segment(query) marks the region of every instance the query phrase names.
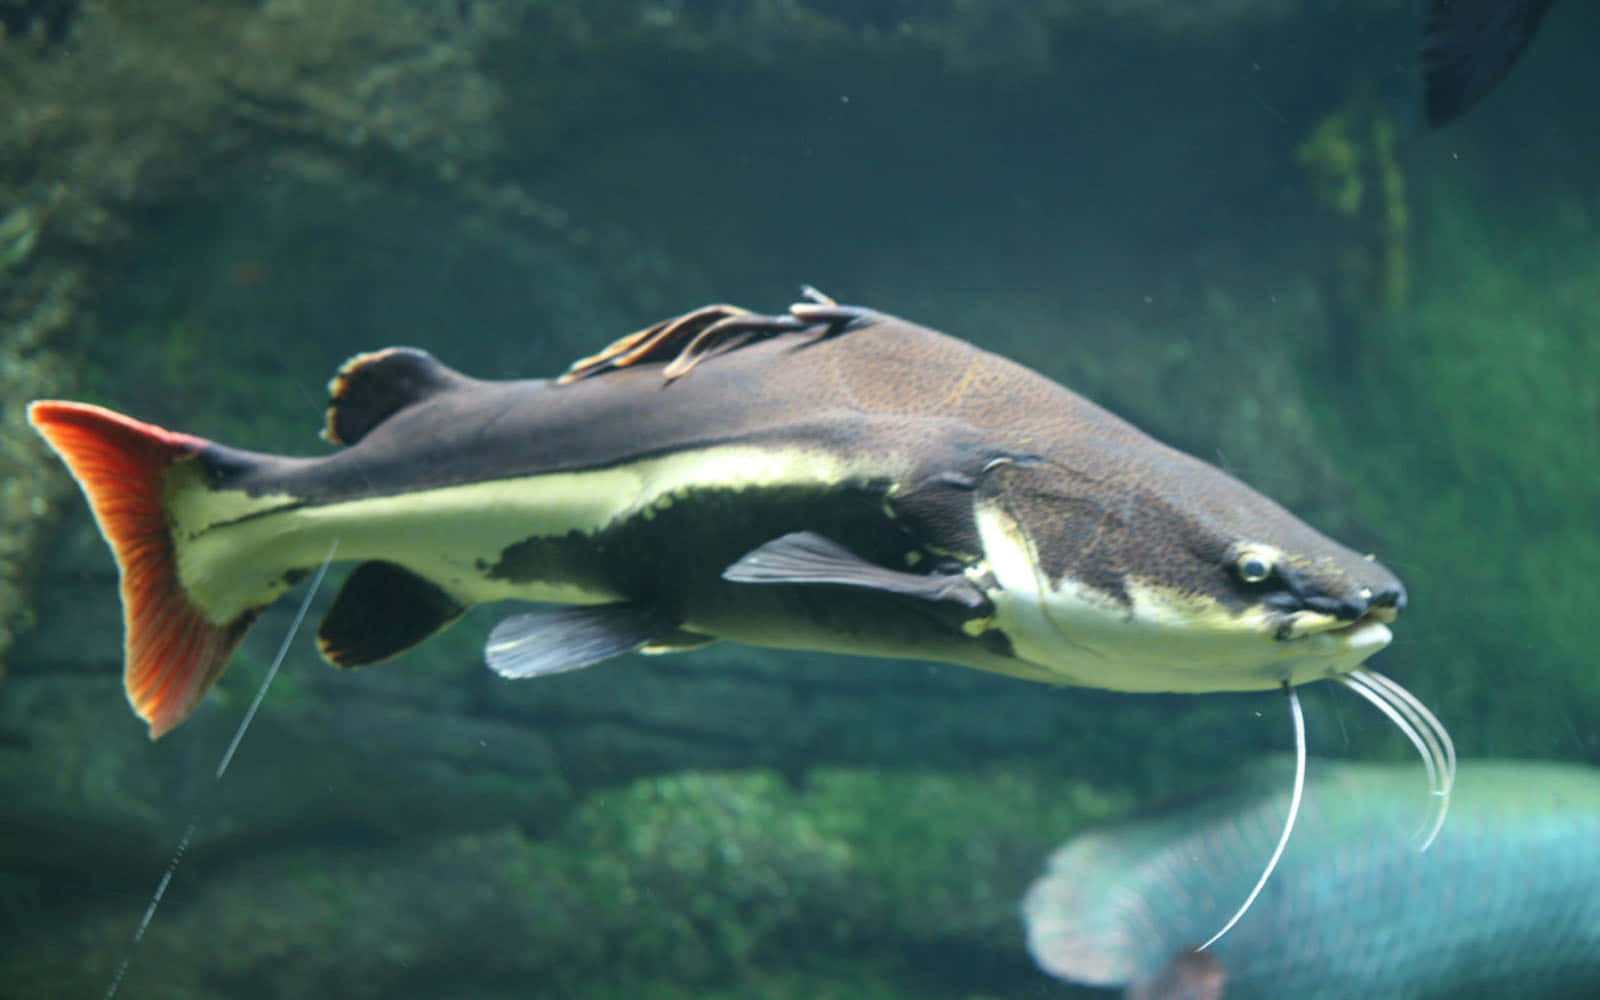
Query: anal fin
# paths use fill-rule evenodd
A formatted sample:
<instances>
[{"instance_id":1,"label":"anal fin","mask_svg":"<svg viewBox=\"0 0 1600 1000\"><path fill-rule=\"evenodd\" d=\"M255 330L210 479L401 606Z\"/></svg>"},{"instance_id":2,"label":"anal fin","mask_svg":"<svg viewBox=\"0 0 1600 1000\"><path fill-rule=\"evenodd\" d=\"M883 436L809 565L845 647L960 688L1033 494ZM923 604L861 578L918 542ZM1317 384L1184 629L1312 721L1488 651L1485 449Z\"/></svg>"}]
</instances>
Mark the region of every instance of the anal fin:
<instances>
[{"instance_id":1,"label":"anal fin","mask_svg":"<svg viewBox=\"0 0 1600 1000\"><path fill-rule=\"evenodd\" d=\"M318 645L325 659L339 667L356 667L387 659L408 649L451 624L464 613L465 608L438 585L392 562L368 561L358 566L349 576L319 628Z\"/></svg>"},{"instance_id":2,"label":"anal fin","mask_svg":"<svg viewBox=\"0 0 1600 1000\"><path fill-rule=\"evenodd\" d=\"M506 678L525 678L576 670L638 650L655 639L676 634L677 624L651 606L635 602L581 606L554 606L508 617L493 629L484 653L489 667Z\"/></svg>"}]
</instances>

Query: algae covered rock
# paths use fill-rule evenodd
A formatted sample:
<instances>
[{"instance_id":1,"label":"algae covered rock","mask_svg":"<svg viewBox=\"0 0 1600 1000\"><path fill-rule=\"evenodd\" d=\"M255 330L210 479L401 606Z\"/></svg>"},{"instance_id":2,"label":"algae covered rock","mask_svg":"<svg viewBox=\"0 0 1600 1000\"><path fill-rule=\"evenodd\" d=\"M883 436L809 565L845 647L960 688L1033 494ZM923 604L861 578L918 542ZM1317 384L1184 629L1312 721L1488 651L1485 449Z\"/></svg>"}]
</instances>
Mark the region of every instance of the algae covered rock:
<instances>
[{"instance_id":1,"label":"algae covered rock","mask_svg":"<svg viewBox=\"0 0 1600 1000\"><path fill-rule=\"evenodd\" d=\"M965 997L967 984L1029 982L1014 902L1052 838L1122 807L1088 788L1013 774L932 775L823 771L799 789L768 772L689 774L650 779L592 795L543 837L515 827L392 842L356 841L198 858L179 877L127 975L125 990L176 997L338 994L355 998L403 995L503 995L536 986L537 995L720 995L848 995L852 983L870 996ZM57 982L92 992L112 975L119 931L128 932L135 907L105 902L66 928L37 926L3 957L9 981L22 988ZM61 949L28 949L34 935L72 940L88 960L67 961ZM965 976L927 976L952 947L967 957ZM899 957L851 966L842 961L865 948Z\"/></svg>"},{"instance_id":2,"label":"algae covered rock","mask_svg":"<svg viewBox=\"0 0 1600 1000\"><path fill-rule=\"evenodd\" d=\"M152 1L4 5L36 12L0 46L0 512L0 913L16 931L0 948L0 995L103 995L174 846L195 816L189 848L124 986L126 996L1023 997L1046 988L1022 954L1014 903L1048 845L1131 800L1190 791L1259 749L1283 747L1289 730L1276 698L1128 698L1044 688L944 667L758 652L728 644L515 686L480 665L491 612L398 661L351 674L326 669L301 635L219 786L214 773L293 613L275 607L182 737L150 745L122 703L115 573L84 512L21 419L26 398L69 393L247 448L317 450L326 379L350 353L405 342L483 377L550 374L626 331L704 301L782 302L800 282L960 334L1035 366L1397 565L1413 597L1382 663L1436 707L1464 751L1595 757L1596 443L1593 158L1581 101L1554 101L1553 117L1487 108L1484 131L1384 138L1381 174L1403 170L1410 229L1381 244L1411 292L1351 321L1318 277L1329 256L1295 150L1366 72L1408 65L1412 37L1388 0L1321 8L1278 0L1055 0L1038 4L524 0L212 3ZM1410 753L1383 720L1335 692L1306 693L1313 749L1359 755ZM1530 65L1518 78L1530 93L1588 93ZM1582 32L1541 37L1547 67L1584 42ZM1484 175L1454 190L1429 178L1452 168Z\"/></svg>"}]
</instances>

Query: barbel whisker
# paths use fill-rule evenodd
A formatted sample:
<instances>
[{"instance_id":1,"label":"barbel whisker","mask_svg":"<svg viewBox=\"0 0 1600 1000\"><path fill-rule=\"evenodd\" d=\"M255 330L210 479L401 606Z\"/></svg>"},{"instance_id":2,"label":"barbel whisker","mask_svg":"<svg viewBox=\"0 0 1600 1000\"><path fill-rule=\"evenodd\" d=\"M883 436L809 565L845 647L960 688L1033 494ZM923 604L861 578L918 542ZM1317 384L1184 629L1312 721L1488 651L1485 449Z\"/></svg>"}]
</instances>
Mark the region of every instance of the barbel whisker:
<instances>
[{"instance_id":1,"label":"barbel whisker","mask_svg":"<svg viewBox=\"0 0 1600 1000\"><path fill-rule=\"evenodd\" d=\"M1424 703L1401 685L1384 675L1369 669L1361 669L1361 673L1370 681L1376 682L1388 691L1399 701L1410 706L1416 716L1423 720L1428 730L1437 736L1443 751L1443 794L1448 795L1453 787L1457 766L1456 750L1446 728Z\"/></svg>"},{"instance_id":2,"label":"barbel whisker","mask_svg":"<svg viewBox=\"0 0 1600 1000\"><path fill-rule=\"evenodd\" d=\"M1383 713L1411 742L1419 754L1426 770L1430 794L1437 794L1442 785L1434 748L1423 737L1409 716L1403 713L1392 703L1388 694L1381 689L1371 686L1363 676L1340 675L1336 679L1359 695Z\"/></svg>"},{"instance_id":3,"label":"barbel whisker","mask_svg":"<svg viewBox=\"0 0 1600 1000\"><path fill-rule=\"evenodd\" d=\"M1296 764L1292 794L1284 827L1275 848L1258 880L1242 904L1222 928L1194 950L1204 951L1227 934L1252 906L1277 866L1288 843L1300 809L1305 783L1307 752L1303 713L1297 694L1286 680L1283 689L1289 701L1295 738Z\"/></svg>"},{"instance_id":4,"label":"barbel whisker","mask_svg":"<svg viewBox=\"0 0 1600 1000\"><path fill-rule=\"evenodd\" d=\"M1408 691L1396 682L1370 669L1359 669L1339 676L1338 680L1382 711L1412 743L1422 759L1428 775L1430 794L1438 799L1432 821L1418 832L1421 836L1420 850L1426 851L1436 839L1444 824L1454 783L1457 763L1455 749L1446 729L1437 717Z\"/></svg>"},{"instance_id":5,"label":"barbel whisker","mask_svg":"<svg viewBox=\"0 0 1600 1000\"><path fill-rule=\"evenodd\" d=\"M1443 725L1432 712L1402 686L1383 675L1369 669L1362 669L1354 672L1359 680L1382 697L1404 715L1425 740L1437 767L1438 776L1431 793L1447 800L1453 788L1456 766L1455 749ZM1434 824L1435 835L1443 820L1441 815ZM1425 843L1431 843L1431 835Z\"/></svg>"}]
</instances>

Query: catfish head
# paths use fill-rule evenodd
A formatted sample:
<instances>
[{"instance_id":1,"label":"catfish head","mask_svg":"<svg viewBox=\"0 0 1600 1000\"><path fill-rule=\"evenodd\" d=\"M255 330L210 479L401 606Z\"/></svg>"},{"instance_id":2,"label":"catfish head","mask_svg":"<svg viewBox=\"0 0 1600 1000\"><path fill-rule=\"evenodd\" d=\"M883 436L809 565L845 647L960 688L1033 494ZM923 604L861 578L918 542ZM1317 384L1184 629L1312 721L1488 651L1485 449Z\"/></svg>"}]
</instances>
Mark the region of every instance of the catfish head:
<instances>
[{"instance_id":1,"label":"catfish head","mask_svg":"<svg viewBox=\"0 0 1600 1000\"><path fill-rule=\"evenodd\" d=\"M1203 692L1266 689L1323 679L1353 670L1392 640L1388 626L1407 601L1402 583L1383 565L1324 536L1274 502L1216 468L1146 438L1137 452L1106 442L1098 450L1084 447L1067 459L1024 459L995 467L982 487L974 510L987 568L997 586L989 595L996 609L992 625L1005 633L1016 656L1076 684L1123 691Z\"/></svg>"}]
</instances>

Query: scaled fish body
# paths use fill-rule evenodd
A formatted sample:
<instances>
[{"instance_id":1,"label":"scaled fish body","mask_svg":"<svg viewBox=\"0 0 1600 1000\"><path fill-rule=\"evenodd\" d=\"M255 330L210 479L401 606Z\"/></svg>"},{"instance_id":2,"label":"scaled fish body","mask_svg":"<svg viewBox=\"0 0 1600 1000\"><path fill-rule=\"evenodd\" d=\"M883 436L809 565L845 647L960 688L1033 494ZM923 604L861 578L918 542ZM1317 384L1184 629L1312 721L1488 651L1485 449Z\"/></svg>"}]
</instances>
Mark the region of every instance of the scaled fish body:
<instances>
[{"instance_id":1,"label":"scaled fish body","mask_svg":"<svg viewBox=\"0 0 1600 1000\"><path fill-rule=\"evenodd\" d=\"M530 676L580 667L634 650L670 651L724 638L760 645L944 661L1036 680L1127 691L1260 690L1349 672L1387 643L1405 592L1386 568L1333 542L1232 477L1171 449L1033 371L922 326L818 297L776 317L712 306L640 331L554 380L478 381L417 350L394 348L354 358L333 379L326 437L345 447L322 458L292 458L241 451L79 403L38 401L29 415L82 485L122 572L128 698L156 737L184 720L221 672L251 620L337 545L337 559L359 561L318 631L324 656L342 667L379 661L420 642L477 603L512 598L559 605L511 617L494 630L486 656L503 675Z\"/></svg>"},{"instance_id":2,"label":"scaled fish body","mask_svg":"<svg viewBox=\"0 0 1600 1000\"><path fill-rule=\"evenodd\" d=\"M1283 769L1266 765L1230 783L1228 792L1175 810L1088 831L1061 846L1023 901L1029 948L1039 966L1056 976L1082 984L1128 988L1127 996L1155 1000L1197 995L1242 1000L1369 1000L1373 998L1565 1000L1600 996L1600 771L1588 767L1540 762L1472 761L1460 768L1449 825L1426 853L1418 851L1406 807L1417 795L1414 770L1320 760L1306 793L1295 837L1248 917L1209 951L1211 967L1195 970L1191 948L1208 935L1255 876L1261 854L1271 847L1289 800ZM1185 993L1183 985L1198 978L1209 991Z\"/></svg>"}]
</instances>

